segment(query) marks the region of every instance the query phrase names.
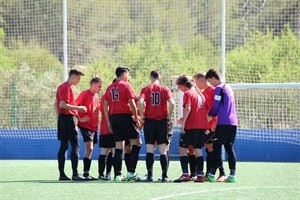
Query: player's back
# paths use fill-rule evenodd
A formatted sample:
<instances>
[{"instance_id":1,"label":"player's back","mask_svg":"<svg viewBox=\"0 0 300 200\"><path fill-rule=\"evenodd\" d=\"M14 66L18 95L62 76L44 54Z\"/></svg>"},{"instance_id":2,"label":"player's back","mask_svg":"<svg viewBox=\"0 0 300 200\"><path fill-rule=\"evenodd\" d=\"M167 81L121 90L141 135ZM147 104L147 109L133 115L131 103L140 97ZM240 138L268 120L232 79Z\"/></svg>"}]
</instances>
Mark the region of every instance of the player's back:
<instances>
[{"instance_id":1,"label":"player's back","mask_svg":"<svg viewBox=\"0 0 300 200\"><path fill-rule=\"evenodd\" d=\"M107 87L105 97L109 104L110 110L109 108L110 114L131 114L131 108L130 110L129 100L131 99L135 99L135 95L131 86L128 82L120 81L116 81Z\"/></svg>"},{"instance_id":2,"label":"player's back","mask_svg":"<svg viewBox=\"0 0 300 200\"><path fill-rule=\"evenodd\" d=\"M142 99L143 97L146 104L145 113L145 117L147 118L159 120L167 117L168 113L168 100L173 97L172 96L170 89L165 86L157 84L152 84L142 89L141 93Z\"/></svg>"}]
</instances>

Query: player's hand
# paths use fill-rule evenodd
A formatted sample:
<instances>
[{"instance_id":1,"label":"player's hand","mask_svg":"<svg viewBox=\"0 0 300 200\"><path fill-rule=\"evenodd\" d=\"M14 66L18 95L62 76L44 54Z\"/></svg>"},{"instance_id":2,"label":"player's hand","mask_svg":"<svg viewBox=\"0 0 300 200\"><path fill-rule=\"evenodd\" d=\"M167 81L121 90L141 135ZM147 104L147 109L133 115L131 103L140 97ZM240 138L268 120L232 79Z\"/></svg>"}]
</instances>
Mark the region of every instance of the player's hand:
<instances>
[{"instance_id":1,"label":"player's hand","mask_svg":"<svg viewBox=\"0 0 300 200\"><path fill-rule=\"evenodd\" d=\"M213 117L212 116L208 116L207 118L208 122L212 120Z\"/></svg>"},{"instance_id":2,"label":"player's hand","mask_svg":"<svg viewBox=\"0 0 300 200\"><path fill-rule=\"evenodd\" d=\"M181 128L181 133L185 134L183 133L185 133L184 127L185 128L183 124Z\"/></svg>"},{"instance_id":3,"label":"player's hand","mask_svg":"<svg viewBox=\"0 0 300 200\"><path fill-rule=\"evenodd\" d=\"M87 112L87 108L84 106L78 106L78 110L79 112L83 112L83 113Z\"/></svg>"},{"instance_id":4,"label":"player's hand","mask_svg":"<svg viewBox=\"0 0 300 200\"><path fill-rule=\"evenodd\" d=\"M78 121L82 123L89 121L91 119L87 116L86 116L82 118L78 118Z\"/></svg>"},{"instance_id":5,"label":"player's hand","mask_svg":"<svg viewBox=\"0 0 300 200\"><path fill-rule=\"evenodd\" d=\"M108 129L110 133L113 133L111 124L109 122L108 124Z\"/></svg>"},{"instance_id":6,"label":"player's hand","mask_svg":"<svg viewBox=\"0 0 300 200\"><path fill-rule=\"evenodd\" d=\"M181 119L178 119L177 123L181 125L183 122L183 118L179 118Z\"/></svg>"}]
</instances>

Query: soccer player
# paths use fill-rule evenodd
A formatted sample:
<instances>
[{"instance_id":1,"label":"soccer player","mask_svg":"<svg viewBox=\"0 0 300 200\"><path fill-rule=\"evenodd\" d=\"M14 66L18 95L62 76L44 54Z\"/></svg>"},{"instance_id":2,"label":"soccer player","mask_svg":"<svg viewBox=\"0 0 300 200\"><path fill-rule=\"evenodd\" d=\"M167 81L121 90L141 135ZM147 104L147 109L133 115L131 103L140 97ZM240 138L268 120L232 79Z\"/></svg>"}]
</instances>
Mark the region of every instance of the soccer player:
<instances>
[{"instance_id":1,"label":"soccer player","mask_svg":"<svg viewBox=\"0 0 300 200\"><path fill-rule=\"evenodd\" d=\"M85 147L85 154L83 160L83 176L88 180L97 180L91 176L90 176L89 172L91 164L91 158L94 146L97 142L98 119L99 117L99 99L98 94L102 87L103 82L99 77L91 78L90 84L90 88L81 92L75 101L78 106L85 106L87 109L87 113L78 113L79 119L78 126L82 135ZM83 121L82 119L87 119Z\"/></svg>"},{"instance_id":2,"label":"soccer player","mask_svg":"<svg viewBox=\"0 0 300 200\"><path fill-rule=\"evenodd\" d=\"M77 169L78 165L79 153L79 140L78 133L76 125L76 118L79 112L85 113L88 109L84 106L78 106L76 105L73 93L71 86L79 83L81 78L84 74L80 68L73 67L69 72L68 80L59 86L56 93L55 110L58 117L58 140L60 141L60 145L58 153L58 167L60 175L59 178L60 181L71 180L69 177L67 177L64 171L65 161L65 154L68 148L68 144L70 143L72 148L71 153L71 161L73 174L72 176L72 180L86 180L83 176L79 175Z\"/></svg>"},{"instance_id":3,"label":"soccer player","mask_svg":"<svg viewBox=\"0 0 300 200\"><path fill-rule=\"evenodd\" d=\"M207 178L209 172L211 168L211 165L213 157L213 138L216 126L217 121L217 117L213 117L209 122L209 129L206 133L205 138L205 144L204 144L207 156L206 159L206 172L205 177ZM212 106L214 99L214 87L208 83L205 77L205 73L197 73L194 77L195 82L198 89L202 92L205 97L207 105L209 111ZM227 178L224 171L222 159L221 160L220 166L219 168L220 174L218 178L216 180L217 182L221 182L225 180Z\"/></svg>"},{"instance_id":4,"label":"soccer player","mask_svg":"<svg viewBox=\"0 0 300 200\"><path fill-rule=\"evenodd\" d=\"M207 113L207 106L203 94L197 91L194 84L193 80L189 77L185 75L182 75L177 78L176 83L181 91L184 92L183 97L183 112L181 132L179 144L180 161L183 174L180 178L174 181L175 182L189 181L190 177L188 173L188 162L187 149L190 144L193 147L195 152L197 164L197 178L195 182L204 182L203 172L203 168L204 162L201 148L204 146L205 132L208 128Z\"/></svg>"},{"instance_id":5,"label":"soccer player","mask_svg":"<svg viewBox=\"0 0 300 200\"><path fill-rule=\"evenodd\" d=\"M108 124L109 131L113 133L115 144L114 166L115 174L115 181L121 181L125 179L121 172L122 168L122 157L124 146L124 141L129 138L132 148L130 154L130 168L127 173L127 180L137 180L138 178L136 175L135 170L136 164L138 159L141 146L140 136L139 132L138 127L140 127L140 123L138 118L136 105L135 100L136 96L133 91L131 84L128 82L129 78L130 71L128 67L119 66L115 72L117 77L117 81L108 86L105 93L105 98L103 107L105 116Z\"/></svg>"},{"instance_id":6,"label":"soccer player","mask_svg":"<svg viewBox=\"0 0 300 200\"><path fill-rule=\"evenodd\" d=\"M160 156L160 162L162 171L162 175L161 182L166 182L170 181L167 175L168 163L167 153L169 141L168 130L168 124L170 124L171 115L172 115L175 104L170 89L165 86L160 85L159 81L161 76L157 70L153 70L150 74L150 78L151 84L143 88L141 91L138 102L138 106L141 120L144 124L144 135L146 146L147 153L146 156L147 178L146 176L143 180L148 182L153 181L153 174L154 154L155 144L157 144L159 150Z\"/></svg>"},{"instance_id":7,"label":"soccer player","mask_svg":"<svg viewBox=\"0 0 300 200\"><path fill-rule=\"evenodd\" d=\"M115 145L114 136L113 138L113 133L109 131L107 122L104 113L103 106L101 106L100 109L101 114L100 131L99 142L99 146L101 149L101 151L98 158L98 172L99 174L98 179L101 180L110 180L111 178L110 171L111 173L112 164L113 160L112 156L114 151ZM101 99L101 105L104 105L105 95L103 95ZM105 167L106 165L106 174L104 177L104 173Z\"/></svg>"},{"instance_id":8,"label":"soccer player","mask_svg":"<svg viewBox=\"0 0 300 200\"><path fill-rule=\"evenodd\" d=\"M236 135L238 122L235 101L233 92L231 87L227 84L221 80L221 76L220 72L215 69L211 69L206 73L205 77L210 84L215 87L214 94L214 101L208 115L211 117L217 116L218 118L215 133L213 147L213 159L211 169L208 175L208 179L212 182L216 182L215 175L216 169L220 166L221 160L221 148L223 144L227 153L230 172L230 174L226 180L228 182L236 183L237 182L235 174L236 168L236 156L233 147Z\"/></svg>"}]
</instances>

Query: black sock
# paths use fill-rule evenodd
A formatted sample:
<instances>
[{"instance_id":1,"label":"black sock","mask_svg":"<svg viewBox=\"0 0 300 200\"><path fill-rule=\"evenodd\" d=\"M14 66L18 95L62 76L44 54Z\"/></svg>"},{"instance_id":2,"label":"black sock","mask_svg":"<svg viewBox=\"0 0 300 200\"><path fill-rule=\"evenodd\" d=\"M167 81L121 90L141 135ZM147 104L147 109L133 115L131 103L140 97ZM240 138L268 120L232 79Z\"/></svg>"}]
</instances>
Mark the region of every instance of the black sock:
<instances>
[{"instance_id":1,"label":"black sock","mask_svg":"<svg viewBox=\"0 0 300 200\"><path fill-rule=\"evenodd\" d=\"M57 159L58 157L58 167L60 175L61 176L66 176L64 172L65 160L65 152L67 151L68 147L68 142L61 141L60 147L59 149Z\"/></svg>"},{"instance_id":2,"label":"black sock","mask_svg":"<svg viewBox=\"0 0 300 200\"><path fill-rule=\"evenodd\" d=\"M189 163L191 176L195 176L196 174L196 165L197 167L196 159L195 155L188 155L188 161Z\"/></svg>"},{"instance_id":3,"label":"black sock","mask_svg":"<svg viewBox=\"0 0 300 200\"><path fill-rule=\"evenodd\" d=\"M113 163L112 157L112 153L110 152L107 157L106 164L106 174L110 174L112 166L112 161Z\"/></svg>"},{"instance_id":4,"label":"black sock","mask_svg":"<svg viewBox=\"0 0 300 200\"><path fill-rule=\"evenodd\" d=\"M124 153L124 158L127 171L129 171L130 165L130 153Z\"/></svg>"},{"instance_id":5,"label":"black sock","mask_svg":"<svg viewBox=\"0 0 300 200\"><path fill-rule=\"evenodd\" d=\"M167 177L167 168L168 162L167 155L160 155L160 161L162 172L162 177Z\"/></svg>"},{"instance_id":6,"label":"black sock","mask_svg":"<svg viewBox=\"0 0 300 200\"><path fill-rule=\"evenodd\" d=\"M180 159L181 166L183 174L184 173L188 173L188 156L181 156Z\"/></svg>"},{"instance_id":7,"label":"black sock","mask_svg":"<svg viewBox=\"0 0 300 200\"><path fill-rule=\"evenodd\" d=\"M122 172L122 156L123 150L121 149L115 149L115 155L113 160L114 166L115 176L121 175L122 174L121 170Z\"/></svg>"},{"instance_id":8,"label":"black sock","mask_svg":"<svg viewBox=\"0 0 300 200\"><path fill-rule=\"evenodd\" d=\"M200 156L196 158L197 164L197 175L203 175L203 169L204 161L203 156Z\"/></svg>"},{"instance_id":9,"label":"black sock","mask_svg":"<svg viewBox=\"0 0 300 200\"><path fill-rule=\"evenodd\" d=\"M84 157L83 162L83 164L84 168L83 166L84 170L83 169L84 173L89 173L90 168L91 164L91 159Z\"/></svg>"},{"instance_id":10,"label":"black sock","mask_svg":"<svg viewBox=\"0 0 300 200\"><path fill-rule=\"evenodd\" d=\"M212 157L212 153L214 152L208 152L207 150L206 164L206 174L208 174L211 168Z\"/></svg>"},{"instance_id":11,"label":"black sock","mask_svg":"<svg viewBox=\"0 0 300 200\"><path fill-rule=\"evenodd\" d=\"M154 158L154 154L152 153L147 153L146 156L146 163L147 173L148 173L147 175L148 177L153 176L153 170Z\"/></svg>"},{"instance_id":12,"label":"black sock","mask_svg":"<svg viewBox=\"0 0 300 200\"><path fill-rule=\"evenodd\" d=\"M130 167L128 171L128 172L135 173L135 171L139 157L139 152L141 147L136 145L133 145L131 150L130 157Z\"/></svg>"},{"instance_id":13,"label":"black sock","mask_svg":"<svg viewBox=\"0 0 300 200\"><path fill-rule=\"evenodd\" d=\"M168 171L170 161L170 157L169 150L165 153L167 153L167 161L168 159L167 165L167 169Z\"/></svg>"},{"instance_id":14,"label":"black sock","mask_svg":"<svg viewBox=\"0 0 300 200\"><path fill-rule=\"evenodd\" d=\"M72 149L71 147L71 161L73 176L78 176L78 172L77 167L78 169L79 153L79 143L78 139L75 139L70 141Z\"/></svg>"},{"instance_id":15,"label":"black sock","mask_svg":"<svg viewBox=\"0 0 300 200\"><path fill-rule=\"evenodd\" d=\"M98 158L98 172L99 176L104 176L105 162L106 155L102 155L100 154Z\"/></svg>"}]
</instances>

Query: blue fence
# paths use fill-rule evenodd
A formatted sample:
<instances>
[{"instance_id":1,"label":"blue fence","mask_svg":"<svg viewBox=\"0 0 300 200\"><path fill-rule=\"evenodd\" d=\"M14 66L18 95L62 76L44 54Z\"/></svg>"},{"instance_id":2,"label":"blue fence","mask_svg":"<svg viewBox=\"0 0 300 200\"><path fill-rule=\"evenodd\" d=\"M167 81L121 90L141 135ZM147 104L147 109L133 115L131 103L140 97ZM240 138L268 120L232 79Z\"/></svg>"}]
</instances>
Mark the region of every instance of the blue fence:
<instances>
[{"instance_id":1,"label":"blue fence","mask_svg":"<svg viewBox=\"0 0 300 200\"><path fill-rule=\"evenodd\" d=\"M238 132L235 144L235 149L238 161L253 161L276 162L300 162L300 130L260 130L238 129ZM0 159L56 159L59 146L59 142L56 138L56 129L24 129L20 130L6 129L0 129ZM172 159L178 159L178 144L180 131L176 129L173 137L170 152ZM100 151L97 143L93 153L93 159L97 159ZM81 137L80 142L80 157L82 158L84 154L84 145ZM140 158L143 159L146 153L145 145L143 145L140 154ZM141 131L142 139L143 137L143 132Z\"/></svg>"}]
</instances>

